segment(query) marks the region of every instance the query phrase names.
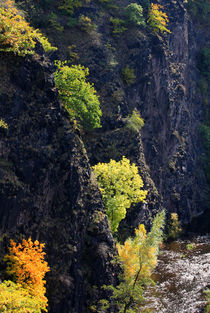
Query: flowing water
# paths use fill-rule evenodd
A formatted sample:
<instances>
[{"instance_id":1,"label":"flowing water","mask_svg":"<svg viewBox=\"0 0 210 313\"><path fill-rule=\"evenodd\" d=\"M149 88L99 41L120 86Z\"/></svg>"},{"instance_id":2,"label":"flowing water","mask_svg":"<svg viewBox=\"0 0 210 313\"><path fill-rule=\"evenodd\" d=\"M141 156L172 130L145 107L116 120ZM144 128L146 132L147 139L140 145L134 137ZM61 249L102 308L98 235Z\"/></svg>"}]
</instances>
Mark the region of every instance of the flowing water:
<instances>
[{"instance_id":1,"label":"flowing water","mask_svg":"<svg viewBox=\"0 0 210 313\"><path fill-rule=\"evenodd\" d=\"M145 294L147 300L146 307L155 313L197 313L204 312L205 303L205 297L202 291L210 287L210 236L206 236L204 237L198 237L190 241L185 240L181 241L176 241L170 244L168 244L161 250L157 266L153 276L153 278L156 282L155 286L148 289Z\"/></svg>"}]
</instances>

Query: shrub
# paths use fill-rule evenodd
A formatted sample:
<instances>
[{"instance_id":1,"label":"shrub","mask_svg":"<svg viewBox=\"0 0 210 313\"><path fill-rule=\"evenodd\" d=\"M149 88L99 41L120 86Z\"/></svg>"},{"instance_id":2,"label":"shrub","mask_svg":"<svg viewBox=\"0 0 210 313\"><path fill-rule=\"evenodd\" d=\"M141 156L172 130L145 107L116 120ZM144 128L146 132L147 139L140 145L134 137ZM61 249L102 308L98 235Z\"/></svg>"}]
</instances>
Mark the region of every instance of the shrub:
<instances>
[{"instance_id":1,"label":"shrub","mask_svg":"<svg viewBox=\"0 0 210 313\"><path fill-rule=\"evenodd\" d=\"M131 115L126 118L126 127L135 132L139 132L140 130L144 125L144 121L141 117L140 112L139 114L138 110L134 109Z\"/></svg>"},{"instance_id":2,"label":"shrub","mask_svg":"<svg viewBox=\"0 0 210 313\"><path fill-rule=\"evenodd\" d=\"M163 33L167 32L170 33L170 31L167 27L167 24L169 21L168 17L165 12L164 12L160 10L164 7L163 6L156 4L151 3L148 14L148 18L147 22L153 31L155 33L159 33L157 32Z\"/></svg>"},{"instance_id":3,"label":"shrub","mask_svg":"<svg viewBox=\"0 0 210 313\"><path fill-rule=\"evenodd\" d=\"M33 29L19 13L16 8L13 0L7 0L5 4L0 6L0 51L5 51L9 52L10 51L21 56L24 56L28 54L33 54L34 52L33 50L35 46L36 40L41 41L44 45L44 49L45 47L48 51L51 49L55 50L56 48L52 47L46 38L37 30Z\"/></svg>"},{"instance_id":4,"label":"shrub","mask_svg":"<svg viewBox=\"0 0 210 313\"><path fill-rule=\"evenodd\" d=\"M112 22L113 29L112 33L117 37L120 37L120 34L127 30L127 28L125 26L125 21L121 19L117 18L115 18L111 17L110 20L111 24Z\"/></svg>"},{"instance_id":5,"label":"shrub","mask_svg":"<svg viewBox=\"0 0 210 313\"><path fill-rule=\"evenodd\" d=\"M168 237L169 239L173 239L174 240L178 238L182 230L181 225L181 224L178 218L178 214L176 213L171 213L170 220L169 220L167 229Z\"/></svg>"},{"instance_id":6,"label":"shrub","mask_svg":"<svg viewBox=\"0 0 210 313\"><path fill-rule=\"evenodd\" d=\"M93 85L86 81L86 77L89 73L89 70L80 65L74 65L70 67L64 63L59 61L55 64L57 64L57 69L54 74L55 84L58 89L60 101L61 100L68 112L70 116L73 120L77 120L86 129L91 129L100 127L100 118L102 114L100 107L99 99L93 86Z\"/></svg>"},{"instance_id":7,"label":"shrub","mask_svg":"<svg viewBox=\"0 0 210 313\"><path fill-rule=\"evenodd\" d=\"M210 289L208 289L204 291L206 298L207 304L205 309L205 313L210 313Z\"/></svg>"},{"instance_id":8,"label":"shrub","mask_svg":"<svg viewBox=\"0 0 210 313\"><path fill-rule=\"evenodd\" d=\"M2 283L0 283L0 312L26 313L41 313L43 309L47 312L47 310L43 307L42 303L38 297L34 296L31 295L28 290L22 287L21 284L17 284L11 281L5 281Z\"/></svg>"},{"instance_id":9,"label":"shrub","mask_svg":"<svg viewBox=\"0 0 210 313\"><path fill-rule=\"evenodd\" d=\"M141 189L143 186L143 182L138 172L138 167L134 164L131 165L129 160L124 157L121 161L117 162L111 159L109 163L99 163L93 167L94 172L97 178L102 194L103 202L106 208L106 212L110 223L112 232L116 232L118 228L120 221L125 217L126 213L126 209L129 209L132 203L144 202L145 198L146 200L147 191Z\"/></svg>"},{"instance_id":10,"label":"shrub","mask_svg":"<svg viewBox=\"0 0 210 313\"><path fill-rule=\"evenodd\" d=\"M128 18L128 22L135 25L141 26L145 26L145 23L143 15L143 10L142 6L137 4L138 3L131 3L125 8L126 14Z\"/></svg>"},{"instance_id":11,"label":"shrub","mask_svg":"<svg viewBox=\"0 0 210 313\"><path fill-rule=\"evenodd\" d=\"M4 121L1 119L0 120L0 128L8 129L8 124Z\"/></svg>"},{"instance_id":12,"label":"shrub","mask_svg":"<svg viewBox=\"0 0 210 313\"><path fill-rule=\"evenodd\" d=\"M59 9L63 11L65 14L72 15L74 14L74 10L77 8L81 7L82 5L82 1L80 0L63 0L60 6L59 5Z\"/></svg>"},{"instance_id":13,"label":"shrub","mask_svg":"<svg viewBox=\"0 0 210 313\"><path fill-rule=\"evenodd\" d=\"M55 13L51 12L48 17L49 22L52 27L57 31L59 32L63 32L64 28L59 22L58 19L57 15Z\"/></svg>"},{"instance_id":14,"label":"shrub","mask_svg":"<svg viewBox=\"0 0 210 313\"><path fill-rule=\"evenodd\" d=\"M96 26L97 25L92 24L92 23L91 19L87 16L82 15L79 17L79 21L78 25L80 26L81 30L86 31L84 32L89 32L93 31Z\"/></svg>"},{"instance_id":15,"label":"shrub","mask_svg":"<svg viewBox=\"0 0 210 313\"><path fill-rule=\"evenodd\" d=\"M126 66L123 70L122 73L123 80L127 83L125 84L130 85L134 83L136 76L133 68L132 68L127 65Z\"/></svg>"}]
</instances>

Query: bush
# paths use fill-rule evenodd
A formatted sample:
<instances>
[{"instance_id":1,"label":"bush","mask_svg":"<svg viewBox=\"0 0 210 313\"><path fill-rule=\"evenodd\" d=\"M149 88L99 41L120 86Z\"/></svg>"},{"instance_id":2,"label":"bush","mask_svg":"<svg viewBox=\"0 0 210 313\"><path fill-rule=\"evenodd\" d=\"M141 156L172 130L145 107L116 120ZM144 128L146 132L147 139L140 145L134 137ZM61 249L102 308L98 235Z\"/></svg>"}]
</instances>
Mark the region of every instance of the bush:
<instances>
[{"instance_id":1,"label":"bush","mask_svg":"<svg viewBox=\"0 0 210 313\"><path fill-rule=\"evenodd\" d=\"M112 232L116 232L118 228L120 222L126 215L126 209L129 209L132 203L144 202L146 198L147 191L141 189L143 186L143 181L138 173L138 169L135 164L131 165L129 160L124 157L121 161L117 162L111 159L109 163L99 163L93 167L94 172L97 178L102 194L104 206L106 207L106 211L111 227Z\"/></svg>"},{"instance_id":2,"label":"bush","mask_svg":"<svg viewBox=\"0 0 210 313\"><path fill-rule=\"evenodd\" d=\"M143 10L142 6L137 4L138 3L131 3L125 8L126 14L128 18L128 22L134 25L142 26L146 26L143 15Z\"/></svg>"},{"instance_id":3,"label":"bush","mask_svg":"<svg viewBox=\"0 0 210 313\"><path fill-rule=\"evenodd\" d=\"M80 65L73 65L70 67L65 63L59 61L55 64L57 65L57 69L54 74L55 84L58 89L60 101L61 100L68 112L70 116L73 120L77 120L85 129L91 129L100 127L100 118L102 114L100 107L100 102L93 85L86 81L86 76L88 76L89 72L88 68L85 68Z\"/></svg>"},{"instance_id":4,"label":"bush","mask_svg":"<svg viewBox=\"0 0 210 313\"><path fill-rule=\"evenodd\" d=\"M78 25L80 26L81 30L82 30L89 33L94 30L95 27L96 29L96 25L92 24L92 23L91 19L87 16L82 15L79 17L79 21Z\"/></svg>"},{"instance_id":5,"label":"bush","mask_svg":"<svg viewBox=\"0 0 210 313\"><path fill-rule=\"evenodd\" d=\"M148 18L147 22L151 28L154 33L164 33L166 32L170 33L170 31L167 27L167 25L169 21L168 17L165 12L164 12L160 10L164 7L163 6L156 4L151 3L148 14Z\"/></svg>"},{"instance_id":6,"label":"bush","mask_svg":"<svg viewBox=\"0 0 210 313\"><path fill-rule=\"evenodd\" d=\"M120 34L127 30L127 27L125 27L125 23L126 24L124 20L118 18L114 18L112 17L111 16L110 21L112 24L113 28L113 32L112 32L116 37L120 37Z\"/></svg>"},{"instance_id":7,"label":"bush","mask_svg":"<svg viewBox=\"0 0 210 313\"><path fill-rule=\"evenodd\" d=\"M137 111L139 110L134 109L131 115L126 118L126 127L135 132L139 132L140 130L144 125L144 121L141 117L139 112Z\"/></svg>"},{"instance_id":8,"label":"bush","mask_svg":"<svg viewBox=\"0 0 210 313\"><path fill-rule=\"evenodd\" d=\"M167 235L168 239L170 239L174 240L178 238L182 230L181 225L181 224L178 218L178 214L176 213L171 213L170 219L168 223L167 230Z\"/></svg>"},{"instance_id":9,"label":"bush","mask_svg":"<svg viewBox=\"0 0 210 313\"><path fill-rule=\"evenodd\" d=\"M41 313L43 309L47 312L43 307L41 302L40 299L35 296L31 296L28 290L27 290L20 285L22 284L17 284L11 281L5 281L2 283L0 283L0 312L26 313Z\"/></svg>"},{"instance_id":10,"label":"bush","mask_svg":"<svg viewBox=\"0 0 210 313\"><path fill-rule=\"evenodd\" d=\"M4 121L1 119L0 120L0 128L8 129L8 124Z\"/></svg>"},{"instance_id":11,"label":"bush","mask_svg":"<svg viewBox=\"0 0 210 313\"><path fill-rule=\"evenodd\" d=\"M125 84L130 85L134 83L136 76L133 68L132 68L127 65L126 66L123 70L122 73L123 80L127 83Z\"/></svg>"},{"instance_id":12,"label":"bush","mask_svg":"<svg viewBox=\"0 0 210 313\"><path fill-rule=\"evenodd\" d=\"M63 32L64 28L60 23L59 24L58 18L56 14L52 12L52 14L51 12L48 16L48 19L50 24L55 30L59 32Z\"/></svg>"}]
</instances>

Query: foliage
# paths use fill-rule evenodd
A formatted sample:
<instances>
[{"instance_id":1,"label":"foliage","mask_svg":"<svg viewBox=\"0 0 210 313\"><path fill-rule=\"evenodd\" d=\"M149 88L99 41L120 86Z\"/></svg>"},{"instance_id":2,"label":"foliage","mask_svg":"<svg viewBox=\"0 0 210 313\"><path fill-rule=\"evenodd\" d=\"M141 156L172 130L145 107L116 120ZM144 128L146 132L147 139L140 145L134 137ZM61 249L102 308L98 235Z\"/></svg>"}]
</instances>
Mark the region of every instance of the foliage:
<instances>
[{"instance_id":1,"label":"foliage","mask_svg":"<svg viewBox=\"0 0 210 313\"><path fill-rule=\"evenodd\" d=\"M145 23L143 15L143 10L142 6L137 4L138 3L131 3L125 8L126 14L128 18L129 23L140 26L145 26Z\"/></svg>"},{"instance_id":2,"label":"foliage","mask_svg":"<svg viewBox=\"0 0 210 313\"><path fill-rule=\"evenodd\" d=\"M186 245L187 250L189 251L193 250L196 246L194 243L190 243Z\"/></svg>"},{"instance_id":3,"label":"foliage","mask_svg":"<svg viewBox=\"0 0 210 313\"><path fill-rule=\"evenodd\" d=\"M65 14L72 15L74 14L74 10L77 8L81 7L82 5L82 1L80 0L64 0L61 2L61 6L60 4L59 9L63 11Z\"/></svg>"},{"instance_id":4,"label":"foliage","mask_svg":"<svg viewBox=\"0 0 210 313\"><path fill-rule=\"evenodd\" d=\"M104 204L106 208L107 215L111 225L112 232L116 232L120 222L126 215L126 209L129 209L132 203L142 202L146 199L147 192L141 189L143 186L143 182L138 172L138 167L134 164L131 165L129 160L127 158L123 157L121 161L117 162L111 159L109 163L99 163L93 167L96 176L101 190Z\"/></svg>"},{"instance_id":5,"label":"foliage","mask_svg":"<svg viewBox=\"0 0 210 313\"><path fill-rule=\"evenodd\" d=\"M48 19L50 24L55 30L59 32L63 32L64 28L59 22L58 19L57 15L53 12L52 12L48 15Z\"/></svg>"},{"instance_id":6,"label":"foliage","mask_svg":"<svg viewBox=\"0 0 210 313\"><path fill-rule=\"evenodd\" d=\"M5 51L9 52L10 51L21 56L25 56L27 54L33 54L34 52L33 50L35 46L36 40L38 40L44 43L44 48L48 50L57 48L52 47L48 41L39 31L32 28L26 21L24 17L20 15L18 11L15 7L15 4L13 0L7 0L4 5L0 4L0 51Z\"/></svg>"},{"instance_id":7,"label":"foliage","mask_svg":"<svg viewBox=\"0 0 210 313\"><path fill-rule=\"evenodd\" d=\"M197 22L205 25L209 25L210 4L209 1L210 0L188 0L188 7L189 11L196 20Z\"/></svg>"},{"instance_id":8,"label":"foliage","mask_svg":"<svg viewBox=\"0 0 210 313\"><path fill-rule=\"evenodd\" d=\"M167 229L168 237L169 239L173 239L173 240L177 239L180 234L182 230L180 222L178 218L178 214L176 213L171 213L170 220L169 220Z\"/></svg>"},{"instance_id":9,"label":"foliage","mask_svg":"<svg viewBox=\"0 0 210 313\"><path fill-rule=\"evenodd\" d=\"M206 298L207 304L205 309L205 313L210 313L210 289L208 289L205 291L204 292L206 296Z\"/></svg>"},{"instance_id":10,"label":"foliage","mask_svg":"<svg viewBox=\"0 0 210 313\"><path fill-rule=\"evenodd\" d=\"M118 254L119 252L119 258L122 263L124 271L123 281L116 287L110 287L113 291L113 299L116 300L120 310L119 312L141 312L139 306L141 306L144 300L143 294L146 285L153 283L151 276L152 272L156 265L157 261L157 255L159 250L159 246L162 241L165 216L164 210L163 212L158 213L154 219L151 231L147 234L143 224L139 225L135 232L135 238L128 238L123 245L117 243Z\"/></svg>"},{"instance_id":11,"label":"foliage","mask_svg":"<svg viewBox=\"0 0 210 313\"><path fill-rule=\"evenodd\" d=\"M100 117L102 114L100 107L99 99L93 86L93 85L86 81L86 76L88 76L89 72L88 68L86 68L80 65L72 65L71 67L67 66L65 62L58 61L56 64L58 68L54 74L55 84L58 89L61 102L63 103L68 112L70 116L73 120L78 120L82 124L85 129L91 128L95 128L100 127Z\"/></svg>"},{"instance_id":12,"label":"foliage","mask_svg":"<svg viewBox=\"0 0 210 313\"><path fill-rule=\"evenodd\" d=\"M8 129L8 125L4 120L0 119L0 128Z\"/></svg>"},{"instance_id":13,"label":"foliage","mask_svg":"<svg viewBox=\"0 0 210 313\"><path fill-rule=\"evenodd\" d=\"M114 18L112 17L111 16L110 21L112 24L113 29L112 33L117 37L120 37L121 33L122 33L127 30L126 26L124 25L126 24L124 20L118 18Z\"/></svg>"},{"instance_id":14,"label":"foliage","mask_svg":"<svg viewBox=\"0 0 210 313\"><path fill-rule=\"evenodd\" d=\"M127 64L126 67L123 69L122 74L123 80L127 83L125 84L130 85L134 83L136 76L134 72L134 69L130 67Z\"/></svg>"},{"instance_id":15,"label":"foliage","mask_svg":"<svg viewBox=\"0 0 210 313\"><path fill-rule=\"evenodd\" d=\"M43 307L42 303L38 297L34 296L31 295L28 290L22 287L21 284L15 283L11 281L5 281L2 283L0 283L0 312L26 313L41 313L41 309L43 309Z\"/></svg>"},{"instance_id":16,"label":"foliage","mask_svg":"<svg viewBox=\"0 0 210 313\"><path fill-rule=\"evenodd\" d=\"M160 10L164 7L162 6L157 4L151 3L148 14L148 18L147 22L151 28L154 32L155 33L163 33L167 32L170 33L170 30L166 27L168 26L167 24L169 21L168 17L165 12L164 12Z\"/></svg>"},{"instance_id":17,"label":"foliage","mask_svg":"<svg viewBox=\"0 0 210 313\"><path fill-rule=\"evenodd\" d=\"M139 132L140 130L144 125L144 121L141 116L138 110L134 109L131 115L126 118L126 127L130 129L135 132Z\"/></svg>"},{"instance_id":18,"label":"foliage","mask_svg":"<svg viewBox=\"0 0 210 313\"><path fill-rule=\"evenodd\" d=\"M12 240L10 241L9 254L4 257L4 260L8 262L7 269L8 274L13 276L16 282L29 292L30 295L39 299L40 303L41 309L46 311L47 303L47 299L45 296L45 292L46 292L44 276L50 270L46 261L44 260L45 254L43 251L45 244L40 244L37 240L33 243L30 237L28 240L23 239L21 244L17 244Z\"/></svg>"},{"instance_id":19,"label":"foliage","mask_svg":"<svg viewBox=\"0 0 210 313\"><path fill-rule=\"evenodd\" d=\"M206 77L209 82L210 80L210 48L204 47L199 53L197 59L197 66L201 73Z\"/></svg>"},{"instance_id":20,"label":"foliage","mask_svg":"<svg viewBox=\"0 0 210 313\"><path fill-rule=\"evenodd\" d=\"M94 30L95 27L96 29L96 25L92 24L92 20L87 16L81 15L79 18L79 22L78 24L82 30L89 33Z\"/></svg>"}]
</instances>

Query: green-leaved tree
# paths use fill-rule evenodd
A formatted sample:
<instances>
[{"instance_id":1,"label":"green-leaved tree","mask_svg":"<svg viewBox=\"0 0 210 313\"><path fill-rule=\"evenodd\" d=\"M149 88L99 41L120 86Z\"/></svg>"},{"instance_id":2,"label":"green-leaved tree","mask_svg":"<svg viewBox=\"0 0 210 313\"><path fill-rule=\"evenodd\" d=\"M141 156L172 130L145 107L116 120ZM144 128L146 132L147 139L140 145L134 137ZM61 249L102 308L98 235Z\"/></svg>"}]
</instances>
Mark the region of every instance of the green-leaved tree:
<instances>
[{"instance_id":1,"label":"green-leaved tree","mask_svg":"<svg viewBox=\"0 0 210 313\"><path fill-rule=\"evenodd\" d=\"M88 68L86 68L80 65L73 65L69 67L65 62L58 61L56 64L58 68L54 74L55 84L58 89L60 101L61 100L69 114L72 119L78 122L86 129L91 129L100 127L100 118L102 114L100 107L99 97L97 95L93 85L86 81L86 76L88 76L89 72Z\"/></svg>"}]
</instances>

